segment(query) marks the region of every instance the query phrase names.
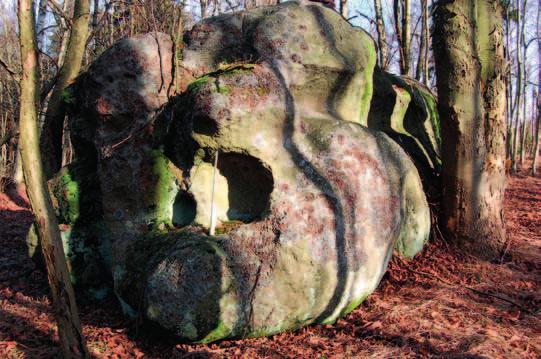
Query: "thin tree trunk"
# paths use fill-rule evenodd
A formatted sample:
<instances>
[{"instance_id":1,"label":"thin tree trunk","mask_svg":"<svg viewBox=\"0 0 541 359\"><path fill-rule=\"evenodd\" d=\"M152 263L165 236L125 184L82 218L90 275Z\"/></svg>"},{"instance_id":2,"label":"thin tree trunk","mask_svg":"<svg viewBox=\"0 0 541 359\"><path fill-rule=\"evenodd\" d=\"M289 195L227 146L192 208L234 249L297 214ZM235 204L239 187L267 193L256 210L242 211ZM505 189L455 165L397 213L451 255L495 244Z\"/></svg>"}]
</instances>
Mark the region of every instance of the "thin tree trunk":
<instances>
[{"instance_id":1,"label":"thin tree trunk","mask_svg":"<svg viewBox=\"0 0 541 359\"><path fill-rule=\"evenodd\" d=\"M347 4L347 0L340 0L339 10L341 15L345 18L347 19L348 15Z\"/></svg>"},{"instance_id":2,"label":"thin tree trunk","mask_svg":"<svg viewBox=\"0 0 541 359\"><path fill-rule=\"evenodd\" d=\"M419 48L419 55L418 59L416 72L416 76L415 76L418 81L422 80L424 84L428 84L428 63L427 65L428 57L428 0L421 0L422 12L422 24L420 41Z\"/></svg>"},{"instance_id":3,"label":"thin tree trunk","mask_svg":"<svg viewBox=\"0 0 541 359\"><path fill-rule=\"evenodd\" d=\"M88 356L81 330L73 288L70 281L58 225L51 202L46 181L43 175L41 157L39 147L38 125L39 87L39 66L36 45L36 37L32 4L32 0L19 0L18 12L20 32L20 48L22 67L22 76L20 84L20 141L24 175L27 186L27 191L35 218L38 232L47 269L53 304L58 326L58 332L64 358L79 358Z\"/></svg>"},{"instance_id":4,"label":"thin tree trunk","mask_svg":"<svg viewBox=\"0 0 541 359\"><path fill-rule=\"evenodd\" d=\"M410 0L402 0L403 4L403 17L402 19L403 23L402 28L403 34L402 32L403 50L403 61L402 59L403 64L402 73L405 75L410 75L410 49L411 33L410 26L411 28L410 16L411 8L410 4Z\"/></svg>"},{"instance_id":5,"label":"thin tree trunk","mask_svg":"<svg viewBox=\"0 0 541 359\"><path fill-rule=\"evenodd\" d=\"M532 168L532 173L535 177L537 170L537 161L539 154L539 149L541 122L541 26L541 4L538 4L537 23L538 35L537 39L538 55L538 79L537 102L537 117L535 141Z\"/></svg>"},{"instance_id":6,"label":"thin tree trunk","mask_svg":"<svg viewBox=\"0 0 541 359\"><path fill-rule=\"evenodd\" d=\"M200 13L201 19L205 19L208 15L208 0L200 0Z\"/></svg>"},{"instance_id":7,"label":"thin tree trunk","mask_svg":"<svg viewBox=\"0 0 541 359\"><path fill-rule=\"evenodd\" d=\"M410 62L409 58L410 54L410 0L394 0L393 6L396 34L399 47L400 61L400 71L402 75L409 75L410 69Z\"/></svg>"},{"instance_id":8,"label":"thin tree trunk","mask_svg":"<svg viewBox=\"0 0 541 359\"><path fill-rule=\"evenodd\" d=\"M518 12L517 35L516 42L517 80L515 99L515 124L513 138L512 152L513 172L517 172L517 154L518 146L517 142L519 133L518 131L520 127L522 93L524 77L524 65L522 61L522 40L524 29L524 16L525 10L522 6L521 0L516 0L517 12Z\"/></svg>"},{"instance_id":9,"label":"thin tree trunk","mask_svg":"<svg viewBox=\"0 0 541 359\"><path fill-rule=\"evenodd\" d=\"M512 96L513 90L512 86L511 69L511 64L512 62L510 54L510 25L511 21L510 16L510 3L507 3L505 10L505 22L506 26L505 30L506 48L506 52L505 52L507 64L506 71L506 89L507 101L506 114L507 130L506 147L507 155L510 159L512 156L512 128L514 115L513 114L513 109Z\"/></svg>"},{"instance_id":10,"label":"thin tree trunk","mask_svg":"<svg viewBox=\"0 0 541 359\"><path fill-rule=\"evenodd\" d=\"M65 90L73 81L79 73L81 66L89 30L89 0L75 0L74 5L74 12L72 26L64 63L59 72L57 81L50 98L45 118L41 139L41 148L44 155L44 169L46 178L51 178L53 174L59 170L62 162L62 137L65 112L62 99Z\"/></svg>"},{"instance_id":11,"label":"thin tree trunk","mask_svg":"<svg viewBox=\"0 0 541 359\"><path fill-rule=\"evenodd\" d=\"M62 67L65 59L67 46L68 45L69 37L70 32L67 26L66 21L63 17L60 17L60 21L62 28L64 31L62 38L61 46L58 53L58 59L57 61L59 69ZM65 0L63 4L63 10L65 14L72 14L71 1Z\"/></svg>"},{"instance_id":12,"label":"thin tree trunk","mask_svg":"<svg viewBox=\"0 0 541 359\"><path fill-rule=\"evenodd\" d=\"M526 142L526 80L528 77L526 73L526 42L524 28L526 24L526 8L528 5L528 1L524 0L524 2L522 5L522 36L520 40L520 45L522 48L522 61L522 96L522 129L520 137L520 166L524 165L524 146Z\"/></svg>"},{"instance_id":13,"label":"thin tree trunk","mask_svg":"<svg viewBox=\"0 0 541 359\"><path fill-rule=\"evenodd\" d=\"M93 6L92 25L92 30L95 31L97 30L98 24L99 6L99 0L94 0L93 2Z\"/></svg>"},{"instance_id":14,"label":"thin tree trunk","mask_svg":"<svg viewBox=\"0 0 541 359\"><path fill-rule=\"evenodd\" d=\"M436 8L434 18L434 44L439 104L443 137L442 160L443 206L442 221L448 236L480 256L493 259L497 257L505 241L505 233L503 215L503 204L505 184L505 65L501 9L497 0L441 0Z\"/></svg>"},{"instance_id":15,"label":"thin tree trunk","mask_svg":"<svg viewBox=\"0 0 541 359\"><path fill-rule=\"evenodd\" d=\"M38 9L38 15L36 24L37 34L38 49L44 51L44 46L43 42L45 33L44 28L46 15L47 5L47 0L39 0Z\"/></svg>"},{"instance_id":16,"label":"thin tree trunk","mask_svg":"<svg viewBox=\"0 0 541 359\"><path fill-rule=\"evenodd\" d=\"M381 0L374 0L374 5L376 20L376 26L378 38L379 56L379 67L384 70L386 70L388 65L387 48L387 44L386 33L381 4Z\"/></svg>"}]
</instances>

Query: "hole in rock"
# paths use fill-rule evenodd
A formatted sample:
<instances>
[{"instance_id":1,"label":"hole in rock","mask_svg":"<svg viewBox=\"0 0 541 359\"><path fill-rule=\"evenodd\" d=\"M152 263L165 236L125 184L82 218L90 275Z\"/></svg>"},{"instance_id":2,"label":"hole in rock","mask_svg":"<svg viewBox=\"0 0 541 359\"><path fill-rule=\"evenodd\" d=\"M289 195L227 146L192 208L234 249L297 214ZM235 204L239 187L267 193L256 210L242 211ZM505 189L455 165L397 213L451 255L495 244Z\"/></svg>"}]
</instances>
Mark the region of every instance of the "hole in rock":
<instances>
[{"instance_id":1,"label":"hole in rock","mask_svg":"<svg viewBox=\"0 0 541 359\"><path fill-rule=\"evenodd\" d=\"M196 203L192 195L182 191L177 194L173 206L173 217L172 222L175 227L183 227L191 224L194 220L196 216Z\"/></svg>"},{"instance_id":2,"label":"hole in rock","mask_svg":"<svg viewBox=\"0 0 541 359\"><path fill-rule=\"evenodd\" d=\"M235 153L219 153L218 169L221 175L225 177L228 183L228 197L229 207L227 213L227 217L232 221L236 220L244 222L249 222L261 218L263 214L270 206L270 196L273 190L274 183L272 174L269 169L265 168L260 160L254 157L248 155Z\"/></svg>"},{"instance_id":3,"label":"hole in rock","mask_svg":"<svg viewBox=\"0 0 541 359\"><path fill-rule=\"evenodd\" d=\"M210 136L214 135L218 133L218 123L210 117L206 116L196 116L193 120L193 131L197 133Z\"/></svg>"}]
</instances>

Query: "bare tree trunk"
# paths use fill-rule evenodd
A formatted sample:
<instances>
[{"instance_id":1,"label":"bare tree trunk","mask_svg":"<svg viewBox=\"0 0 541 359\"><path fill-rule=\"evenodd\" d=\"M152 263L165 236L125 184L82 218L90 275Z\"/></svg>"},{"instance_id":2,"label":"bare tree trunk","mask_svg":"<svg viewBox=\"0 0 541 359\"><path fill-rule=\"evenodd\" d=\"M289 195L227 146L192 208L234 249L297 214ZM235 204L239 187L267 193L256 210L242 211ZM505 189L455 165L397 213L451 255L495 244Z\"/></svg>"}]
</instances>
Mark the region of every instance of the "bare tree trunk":
<instances>
[{"instance_id":1,"label":"bare tree trunk","mask_svg":"<svg viewBox=\"0 0 541 359\"><path fill-rule=\"evenodd\" d=\"M402 75L409 75L410 71L410 37L411 33L410 28L410 0L394 0L393 5L396 32L400 53L400 71Z\"/></svg>"},{"instance_id":2,"label":"bare tree trunk","mask_svg":"<svg viewBox=\"0 0 541 359\"><path fill-rule=\"evenodd\" d=\"M43 52L44 48L43 42L45 33L44 28L46 15L47 5L47 0L39 0L38 9L38 15L36 24L37 34L38 49L42 50Z\"/></svg>"},{"instance_id":3,"label":"bare tree trunk","mask_svg":"<svg viewBox=\"0 0 541 359\"><path fill-rule=\"evenodd\" d=\"M99 0L94 0L93 3L93 7L92 26L92 30L95 31L96 31L98 24L99 6Z\"/></svg>"},{"instance_id":4,"label":"bare tree trunk","mask_svg":"<svg viewBox=\"0 0 541 359\"><path fill-rule=\"evenodd\" d=\"M62 38L61 46L59 50L57 63L59 68L63 66L66 54L66 51L69 39L69 34L70 32L67 26L66 21L63 17L60 17L60 21L62 28L64 31ZM72 1L65 0L63 4L63 13L72 15L72 6L71 8Z\"/></svg>"},{"instance_id":5,"label":"bare tree trunk","mask_svg":"<svg viewBox=\"0 0 541 359\"><path fill-rule=\"evenodd\" d=\"M347 2L347 0L340 0L340 4L339 9L340 13L343 17L347 19L348 15Z\"/></svg>"},{"instance_id":6,"label":"bare tree trunk","mask_svg":"<svg viewBox=\"0 0 541 359\"><path fill-rule=\"evenodd\" d=\"M417 65L416 74L416 78L419 82L422 80L425 85L428 85L428 42L429 38L428 23L428 0L421 0L422 12L422 25L420 41L419 48L419 55Z\"/></svg>"},{"instance_id":7,"label":"bare tree trunk","mask_svg":"<svg viewBox=\"0 0 541 359\"><path fill-rule=\"evenodd\" d=\"M512 59L511 61L510 46L510 26L511 22L510 15L510 3L506 3L505 14L505 18L506 28L505 32L506 46L506 52L505 52L507 64L506 78L507 104L506 112L507 128L506 150L508 158L512 158L512 132L514 115L514 111L512 99L513 88L512 84L511 67Z\"/></svg>"},{"instance_id":8,"label":"bare tree trunk","mask_svg":"<svg viewBox=\"0 0 541 359\"><path fill-rule=\"evenodd\" d=\"M403 16L402 20L403 22L402 29L403 33L402 32L403 61L402 59L403 64L402 73L406 75L410 75L410 47L411 33L410 26L411 28L410 21L410 15L411 11L410 0L402 0L403 4Z\"/></svg>"},{"instance_id":9,"label":"bare tree trunk","mask_svg":"<svg viewBox=\"0 0 541 359\"><path fill-rule=\"evenodd\" d=\"M521 113L521 101L523 96L522 93L524 77L524 64L522 61L522 40L524 29L524 16L525 10L522 6L521 0L516 0L516 4L518 15L516 44L517 78L517 83L516 87L514 111L515 115L515 124L513 137L512 152L513 172L517 172L517 152L518 148L517 143L519 133Z\"/></svg>"},{"instance_id":10,"label":"bare tree trunk","mask_svg":"<svg viewBox=\"0 0 541 359\"><path fill-rule=\"evenodd\" d=\"M201 19L205 19L208 15L208 0L200 0L200 13Z\"/></svg>"},{"instance_id":11,"label":"bare tree trunk","mask_svg":"<svg viewBox=\"0 0 541 359\"><path fill-rule=\"evenodd\" d=\"M526 137L527 117L526 84L527 78L528 78L526 70L526 54L525 27L525 16L527 5L527 0L524 0L522 10L522 36L520 40L520 45L522 48L522 89L521 93L523 109L522 114L522 128L521 135L520 150L519 154L521 167L524 162L524 149Z\"/></svg>"},{"instance_id":12,"label":"bare tree trunk","mask_svg":"<svg viewBox=\"0 0 541 359\"><path fill-rule=\"evenodd\" d=\"M379 56L379 67L384 70L386 70L388 66L387 46L387 42L385 26L383 15L382 11L381 0L374 0L374 5L376 20L376 26L378 38Z\"/></svg>"},{"instance_id":13,"label":"bare tree trunk","mask_svg":"<svg viewBox=\"0 0 541 359\"><path fill-rule=\"evenodd\" d=\"M64 63L59 72L57 81L50 98L45 118L41 139L41 148L44 155L44 171L46 178L51 178L53 174L59 170L62 162L62 137L65 112L62 99L65 90L73 81L77 76L80 70L88 36L89 26L89 0L75 0L74 9L73 21Z\"/></svg>"},{"instance_id":14,"label":"bare tree trunk","mask_svg":"<svg viewBox=\"0 0 541 359\"><path fill-rule=\"evenodd\" d=\"M20 84L20 141L24 175L26 182L28 195L35 217L35 221L47 269L53 304L58 326L58 332L64 358L75 358L88 357L82 333L73 289L70 281L58 225L51 202L46 181L43 175L41 157L39 147L38 125L39 91L39 67L36 44L36 37L32 4L32 0L19 0L18 12L20 32L20 48L22 68L22 76Z\"/></svg>"},{"instance_id":15,"label":"bare tree trunk","mask_svg":"<svg viewBox=\"0 0 541 359\"><path fill-rule=\"evenodd\" d=\"M505 65L501 9L497 0L441 0L436 8L434 18L434 43L439 101L443 138L442 158L443 206L443 222L445 230L449 237L480 256L493 259L498 255L505 241L503 206L505 183Z\"/></svg>"},{"instance_id":16,"label":"bare tree trunk","mask_svg":"<svg viewBox=\"0 0 541 359\"><path fill-rule=\"evenodd\" d=\"M539 149L541 122L541 26L541 4L538 4L537 23L538 35L537 39L538 55L538 79L537 102L537 118L534 150L533 159L532 169L532 173L535 177L537 170L537 159L539 155Z\"/></svg>"}]
</instances>

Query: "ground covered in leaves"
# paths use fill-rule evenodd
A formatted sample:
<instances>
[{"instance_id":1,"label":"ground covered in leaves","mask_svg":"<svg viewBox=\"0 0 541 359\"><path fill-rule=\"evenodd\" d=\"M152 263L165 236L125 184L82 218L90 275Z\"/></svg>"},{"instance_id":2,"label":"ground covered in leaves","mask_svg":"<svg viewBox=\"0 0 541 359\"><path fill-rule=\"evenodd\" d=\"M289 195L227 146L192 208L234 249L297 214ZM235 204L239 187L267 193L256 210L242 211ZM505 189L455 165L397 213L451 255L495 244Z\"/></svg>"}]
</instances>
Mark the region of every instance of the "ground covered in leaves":
<instances>
[{"instance_id":1,"label":"ground covered in leaves","mask_svg":"<svg viewBox=\"0 0 541 359\"><path fill-rule=\"evenodd\" d=\"M103 304L79 299L83 328L89 349L95 357L104 358L192 358L251 357L329 358L358 357L392 358L397 357L540 358L541 353L541 179L522 174L510 178L506 199L506 219L509 238L508 249L502 259L492 263L461 254L443 240L430 243L421 255L409 262L394 259L377 292L351 314L332 325L314 326L268 338L229 341L208 345L194 345L180 344L147 326L125 320L113 299ZM59 354L54 320L51 311L45 274L36 269L31 261L26 259L24 238L33 218L23 196L14 191L0 195L0 358L50 358Z\"/></svg>"}]
</instances>

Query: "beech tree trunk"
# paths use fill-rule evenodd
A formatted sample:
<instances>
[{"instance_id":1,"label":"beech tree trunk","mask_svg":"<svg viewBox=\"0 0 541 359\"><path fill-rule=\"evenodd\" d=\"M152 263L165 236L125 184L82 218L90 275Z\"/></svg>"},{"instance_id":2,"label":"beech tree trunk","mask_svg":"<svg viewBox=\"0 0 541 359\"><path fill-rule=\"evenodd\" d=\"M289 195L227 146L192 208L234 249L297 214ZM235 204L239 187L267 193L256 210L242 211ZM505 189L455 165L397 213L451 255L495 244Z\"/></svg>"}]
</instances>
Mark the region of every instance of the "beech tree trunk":
<instances>
[{"instance_id":1,"label":"beech tree trunk","mask_svg":"<svg viewBox=\"0 0 541 359\"><path fill-rule=\"evenodd\" d=\"M422 24L420 41L419 48L419 54L416 71L416 80L421 81L427 86L429 81L428 74L428 43L429 39L428 18L428 0L421 0L422 12Z\"/></svg>"},{"instance_id":2,"label":"beech tree trunk","mask_svg":"<svg viewBox=\"0 0 541 359\"><path fill-rule=\"evenodd\" d=\"M38 15L36 24L37 34L38 49L44 51L43 42L45 32L44 31L45 20L46 14L47 4L47 0L39 0L38 7Z\"/></svg>"},{"instance_id":3,"label":"beech tree trunk","mask_svg":"<svg viewBox=\"0 0 541 359\"><path fill-rule=\"evenodd\" d=\"M340 13L343 17L347 19L348 14L347 5L347 0L340 0L340 4L339 9Z\"/></svg>"},{"instance_id":4,"label":"beech tree trunk","mask_svg":"<svg viewBox=\"0 0 541 359\"><path fill-rule=\"evenodd\" d=\"M89 30L89 23L90 15L89 0L75 0L74 5L74 11L72 25L64 62L58 73L58 78L49 101L46 114L41 137L41 150L44 155L43 160L45 179L51 178L60 168L62 161L62 138L65 113L65 109L63 105L63 95L66 88L72 83L79 73L81 66Z\"/></svg>"},{"instance_id":5,"label":"beech tree trunk","mask_svg":"<svg viewBox=\"0 0 541 359\"><path fill-rule=\"evenodd\" d=\"M524 71L522 40L524 33L524 20L525 8L522 6L526 4L526 0L523 5L521 0L516 0L516 6L518 17L516 43L517 80L516 88L514 109L515 125L513 132L512 154L513 172L517 172L517 156L519 131L521 124L521 105L524 97L522 91L523 91Z\"/></svg>"},{"instance_id":6,"label":"beech tree trunk","mask_svg":"<svg viewBox=\"0 0 541 359\"><path fill-rule=\"evenodd\" d=\"M385 25L382 11L381 0L374 0L374 5L376 20L376 26L378 38L379 56L378 58L379 62L379 67L384 70L386 70L388 66L387 43Z\"/></svg>"},{"instance_id":7,"label":"beech tree trunk","mask_svg":"<svg viewBox=\"0 0 541 359\"><path fill-rule=\"evenodd\" d=\"M521 53L522 57L521 61L522 63L522 89L521 93L522 101L522 124L520 142L520 149L519 153L520 163L522 167L524 160L524 149L526 137L527 119L527 112L526 89L526 84L528 76L526 70L526 50L527 52L525 37L525 16L527 5L527 0L524 0L522 9L522 13L521 17L522 19L522 32L521 30L522 36L520 40L520 46L523 48Z\"/></svg>"},{"instance_id":8,"label":"beech tree trunk","mask_svg":"<svg viewBox=\"0 0 541 359\"><path fill-rule=\"evenodd\" d=\"M22 68L22 75L20 85L20 148L28 196L31 204L48 274L48 280L51 291L54 310L58 325L58 332L64 358L79 358L88 356L81 330L74 293L69 277L57 220L51 202L46 181L43 175L41 157L39 149L38 123L39 93L39 69L32 0L19 0L18 7L18 14L20 30L20 48Z\"/></svg>"},{"instance_id":9,"label":"beech tree trunk","mask_svg":"<svg viewBox=\"0 0 541 359\"><path fill-rule=\"evenodd\" d=\"M506 178L505 173L505 109L506 105L505 86L505 64L502 23L502 12L498 0L441 0L435 11L433 40L436 64L438 95L443 137L442 160L443 206L442 221L446 234L462 246L484 258L493 259L499 255L505 241L503 205Z\"/></svg>"},{"instance_id":10,"label":"beech tree trunk","mask_svg":"<svg viewBox=\"0 0 541 359\"><path fill-rule=\"evenodd\" d=\"M411 34L410 27L410 0L394 0L393 7L395 23L395 27L400 53L400 71L402 75L409 75L410 71L410 38Z\"/></svg>"},{"instance_id":11,"label":"beech tree trunk","mask_svg":"<svg viewBox=\"0 0 541 359\"><path fill-rule=\"evenodd\" d=\"M537 161L539 154L539 141L541 125L541 26L541 6L538 6L537 23L538 35L537 39L538 55L538 80L537 103L537 115L535 139L534 149L533 154L532 173L535 177L537 170Z\"/></svg>"}]
</instances>

